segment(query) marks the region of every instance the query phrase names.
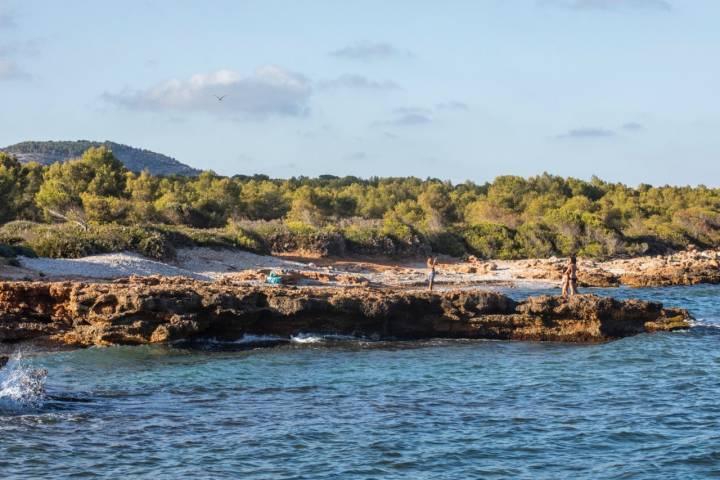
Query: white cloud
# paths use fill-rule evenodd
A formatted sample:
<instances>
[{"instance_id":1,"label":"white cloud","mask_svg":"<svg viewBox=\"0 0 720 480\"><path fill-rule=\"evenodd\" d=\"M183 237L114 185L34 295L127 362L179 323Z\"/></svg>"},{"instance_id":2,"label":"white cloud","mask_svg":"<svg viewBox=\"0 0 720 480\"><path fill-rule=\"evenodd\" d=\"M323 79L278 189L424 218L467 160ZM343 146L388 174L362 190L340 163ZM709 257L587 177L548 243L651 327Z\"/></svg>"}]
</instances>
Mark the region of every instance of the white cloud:
<instances>
[{"instance_id":1,"label":"white cloud","mask_svg":"<svg viewBox=\"0 0 720 480\"><path fill-rule=\"evenodd\" d=\"M174 79L145 89L133 90L127 89L118 93L104 93L103 98L107 101L130 109L156 111L208 112L225 115L252 117L261 117L271 115L299 116L304 114L308 111L307 102L312 92L310 82L303 76L276 66L265 66L248 75L225 69L206 74L196 74L186 80ZM220 102L216 96L225 96Z\"/></svg>"}]
</instances>

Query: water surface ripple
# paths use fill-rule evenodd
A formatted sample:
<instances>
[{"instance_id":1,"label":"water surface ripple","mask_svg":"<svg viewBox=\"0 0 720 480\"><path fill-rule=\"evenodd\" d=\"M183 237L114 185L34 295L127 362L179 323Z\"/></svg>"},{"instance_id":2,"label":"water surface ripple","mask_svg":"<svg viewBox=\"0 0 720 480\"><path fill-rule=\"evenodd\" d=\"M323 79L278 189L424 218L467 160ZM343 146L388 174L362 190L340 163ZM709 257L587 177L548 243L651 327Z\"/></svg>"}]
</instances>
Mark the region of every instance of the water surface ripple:
<instances>
[{"instance_id":1,"label":"water surface ripple","mask_svg":"<svg viewBox=\"0 0 720 480\"><path fill-rule=\"evenodd\" d=\"M243 344L196 343L191 345L103 348L28 355L15 359L0 376L0 478L124 478L362 479L567 478L669 479L716 478L720 476L720 326L719 285L656 289L600 291L620 297L641 297L691 309L699 323L689 331L638 336L606 344L586 346L540 343L479 341L374 342L333 338L318 342L307 336L294 343L259 349ZM38 368L47 369L42 396L25 399L17 395L19 370L29 375ZM528 294L523 291L512 291L517 298Z\"/></svg>"}]
</instances>

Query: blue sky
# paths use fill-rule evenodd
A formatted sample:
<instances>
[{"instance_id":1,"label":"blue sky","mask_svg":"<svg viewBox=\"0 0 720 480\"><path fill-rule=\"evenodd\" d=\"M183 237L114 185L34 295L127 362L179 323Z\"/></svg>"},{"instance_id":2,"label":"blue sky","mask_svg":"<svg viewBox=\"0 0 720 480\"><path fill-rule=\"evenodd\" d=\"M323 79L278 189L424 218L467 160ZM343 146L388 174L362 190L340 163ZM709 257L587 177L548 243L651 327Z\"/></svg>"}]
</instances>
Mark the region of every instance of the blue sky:
<instances>
[{"instance_id":1,"label":"blue sky","mask_svg":"<svg viewBox=\"0 0 720 480\"><path fill-rule=\"evenodd\" d=\"M27 140L107 139L161 152L193 166L226 174L313 175L414 176L483 182L502 174L533 175L545 172L588 179L591 175L627 183L720 185L720 124L719 3L715 0L613 0L337 1L82 1L0 0L0 146ZM218 103L214 95L228 95Z\"/></svg>"}]
</instances>

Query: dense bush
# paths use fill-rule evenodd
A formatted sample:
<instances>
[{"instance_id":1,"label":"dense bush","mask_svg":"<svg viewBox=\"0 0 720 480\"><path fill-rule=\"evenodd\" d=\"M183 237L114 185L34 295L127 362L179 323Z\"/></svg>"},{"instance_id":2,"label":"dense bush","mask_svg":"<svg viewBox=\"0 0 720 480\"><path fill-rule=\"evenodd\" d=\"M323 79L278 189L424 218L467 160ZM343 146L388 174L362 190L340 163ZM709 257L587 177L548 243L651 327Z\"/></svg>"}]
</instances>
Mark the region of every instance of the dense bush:
<instances>
[{"instance_id":1,"label":"dense bush","mask_svg":"<svg viewBox=\"0 0 720 480\"><path fill-rule=\"evenodd\" d=\"M490 258L507 259L511 259L521 257L521 253L514 239L514 232L510 229L502 225L489 223L468 227L463 233L465 241L471 253L481 258L492 259Z\"/></svg>"},{"instance_id":2,"label":"dense bush","mask_svg":"<svg viewBox=\"0 0 720 480\"><path fill-rule=\"evenodd\" d=\"M464 257L467 253L467 249L464 241L457 234L447 231L429 233L428 236L432 252L444 254L456 257Z\"/></svg>"},{"instance_id":3,"label":"dense bush","mask_svg":"<svg viewBox=\"0 0 720 480\"><path fill-rule=\"evenodd\" d=\"M427 255L432 250L425 240L416 234L411 227L397 223L386 221L372 221L355 219L352 223L347 223L341 231L346 242L346 250L350 253L369 255L398 256L406 256Z\"/></svg>"},{"instance_id":4,"label":"dense bush","mask_svg":"<svg viewBox=\"0 0 720 480\"><path fill-rule=\"evenodd\" d=\"M544 174L529 178L503 176L483 185L467 182L457 185L435 179L334 177L271 179L264 175L223 177L208 171L196 177L160 177L129 172L106 147L88 149L79 159L56 165L21 164L14 158L0 151L0 222L12 222L1 230L9 245L22 244L44 254L75 256L122 248L143 252L155 258L172 256L173 248L184 245L231 246L259 252L304 250L326 255L361 253L396 255L418 255L433 251L458 256L470 253L486 257L510 258L578 254L595 257L657 253L694 245L702 247L720 246L720 189L641 185L635 188L594 179L587 181ZM14 221L63 222L62 226L49 228Z\"/></svg>"}]
</instances>

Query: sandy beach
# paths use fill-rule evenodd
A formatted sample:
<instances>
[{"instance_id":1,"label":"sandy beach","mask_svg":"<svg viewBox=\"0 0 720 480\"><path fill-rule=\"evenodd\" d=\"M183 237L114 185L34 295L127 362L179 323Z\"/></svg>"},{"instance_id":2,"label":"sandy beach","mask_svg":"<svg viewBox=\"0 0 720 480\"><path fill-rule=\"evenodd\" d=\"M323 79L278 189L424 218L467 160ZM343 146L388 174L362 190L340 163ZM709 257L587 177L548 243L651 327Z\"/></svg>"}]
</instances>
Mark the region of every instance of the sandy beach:
<instances>
[{"instance_id":1,"label":"sandy beach","mask_svg":"<svg viewBox=\"0 0 720 480\"><path fill-rule=\"evenodd\" d=\"M427 272L423 259L397 260L382 258L311 258L290 255L276 256L259 255L239 250L202 248L178 249L176 260L167 263L149 259L134 253L119 253L90 256L76 259L18 258L19 266L0 265L0 279L12 280L109 280L133 276L178 276L207 281L227 281L262 284L270 271L280 271L289 283L307 286L313 285L419 287L425 284ZM606 261L579 260L579 278L581 286L639 286L705 283L716 283L720 278L720 250L686 251L664 256L647 256ZM448 257L441 257L436 282L437 286L457 286L559 287L565 259L558 258L519 260L479 260L461 261Z\"/></svg>"}]
</instances>

